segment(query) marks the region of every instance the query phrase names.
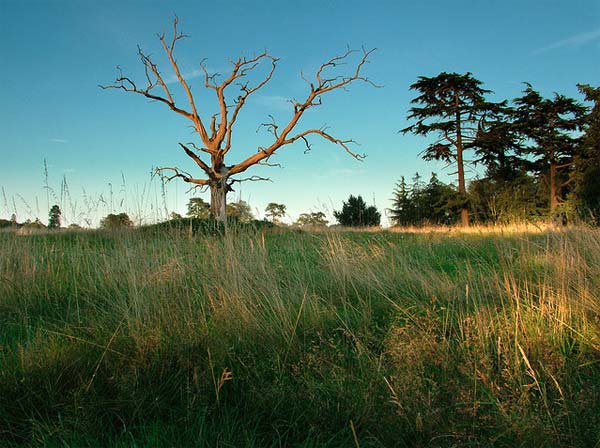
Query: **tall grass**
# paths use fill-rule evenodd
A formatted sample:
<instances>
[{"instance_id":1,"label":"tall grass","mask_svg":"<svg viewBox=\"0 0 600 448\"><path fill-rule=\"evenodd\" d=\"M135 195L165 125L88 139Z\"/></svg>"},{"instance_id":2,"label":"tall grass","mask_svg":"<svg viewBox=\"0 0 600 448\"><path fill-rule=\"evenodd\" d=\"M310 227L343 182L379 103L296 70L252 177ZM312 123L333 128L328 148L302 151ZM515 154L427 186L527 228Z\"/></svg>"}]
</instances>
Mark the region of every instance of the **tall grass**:
<instances>
[{"instance_id":1,"label":"tall grass","mask_svg":"<svg viewBox=\"0 0 600 448\"><path fill-rule=\"evenodd\" d=\"M463 234L249 232L223 237L206 237L170 232L91 232L24 236L0 235L0 445L17 446L499 446L593 446L600 441L600 233L591 229L561 231Z\"/></svg>"}]
</instances>

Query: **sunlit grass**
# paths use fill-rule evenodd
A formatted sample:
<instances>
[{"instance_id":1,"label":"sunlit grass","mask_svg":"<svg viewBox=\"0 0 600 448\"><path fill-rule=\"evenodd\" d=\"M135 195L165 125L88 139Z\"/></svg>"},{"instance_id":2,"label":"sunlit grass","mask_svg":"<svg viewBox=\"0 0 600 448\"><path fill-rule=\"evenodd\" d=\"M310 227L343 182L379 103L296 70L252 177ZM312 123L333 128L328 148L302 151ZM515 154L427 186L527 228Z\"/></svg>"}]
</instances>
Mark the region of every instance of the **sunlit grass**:
<instances>
[{"instance_id":1,"label":"sunlit grass","mask_svg":"<svg viewBox=\"0 0 600 448\"><path fill-rule=\"evenodd\" d=\"M0 235L0 445L75 446L407 446L594 446L600 439L600 232L590 229L505 229L493 231L349 232L250 231L223 237L170 232L73 232L51 235Z\"/></svg>"}]
</instances>

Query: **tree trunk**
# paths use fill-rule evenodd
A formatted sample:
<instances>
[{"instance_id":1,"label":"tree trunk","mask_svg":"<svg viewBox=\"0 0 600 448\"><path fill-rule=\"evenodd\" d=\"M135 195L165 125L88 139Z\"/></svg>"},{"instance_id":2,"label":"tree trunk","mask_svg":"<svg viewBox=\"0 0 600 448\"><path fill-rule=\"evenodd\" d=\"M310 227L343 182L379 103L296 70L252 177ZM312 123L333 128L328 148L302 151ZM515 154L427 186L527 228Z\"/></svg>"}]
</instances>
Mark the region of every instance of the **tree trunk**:
<instances>
[{"instance_id":1,"label":"tree trunk","mask_svg":"<svg viewBox=\"0 0 600 448\"><path fill-rule=\"evenodd\" d=\"M211 195L210 213L214 218L217 222L222 222L226 228L227 224L226 209L226 202L227 186L226 181L223 179L210 185Z\"/></svg>"},{"instance_id":2,"label":"tree trunk","mask_svg":"<svg viewBox=\"0 0 600 448\"><path fill-rule=\"evenodd\" d=\"M464 169L463 150L463 146L461 129L460 102L458 94L455 94L456 114L456 156L458 180L458 190L462 200L466 199L466 187ZM469 213L466 204L461 207L461 224L464 228L469 226Z\"/></svg>"},{"instance_id":3,"label":"tree trunk","mask_svg":"<svg viewBox=\"0 0 600 448\"><path fill-rule=\"evenodd\" d=\"M554 155L552 150L550 165L550 178L549 182L550 196L550 211L553 215L555 211L559 204L559 200L558 196L556 174L557 176L557 169L556 164L554 160Z\"/></svg>"}]
</instances>

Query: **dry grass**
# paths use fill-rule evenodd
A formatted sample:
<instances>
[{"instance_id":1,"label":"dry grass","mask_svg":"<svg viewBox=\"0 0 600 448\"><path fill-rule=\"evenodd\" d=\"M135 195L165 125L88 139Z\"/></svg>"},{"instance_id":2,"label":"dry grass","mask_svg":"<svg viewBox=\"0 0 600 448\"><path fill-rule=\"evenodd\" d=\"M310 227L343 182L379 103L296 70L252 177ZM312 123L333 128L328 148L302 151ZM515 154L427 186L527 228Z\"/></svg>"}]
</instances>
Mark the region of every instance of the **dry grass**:
<instances>
[{"instance_id":1,"label":"dry grass","mask_svg":"<svg viewBox=\"0 0 600 448\"><path fill-rule=\"evenodd\" d=\"M512 227L459 230L420 229L416 232L274 232L191 238L169 233L80 233L21 237L0 234L0 396L0 439L4 445L239 446L592 446L600 440L600 234L597 230Z\"/></svg>"}]
</instances>

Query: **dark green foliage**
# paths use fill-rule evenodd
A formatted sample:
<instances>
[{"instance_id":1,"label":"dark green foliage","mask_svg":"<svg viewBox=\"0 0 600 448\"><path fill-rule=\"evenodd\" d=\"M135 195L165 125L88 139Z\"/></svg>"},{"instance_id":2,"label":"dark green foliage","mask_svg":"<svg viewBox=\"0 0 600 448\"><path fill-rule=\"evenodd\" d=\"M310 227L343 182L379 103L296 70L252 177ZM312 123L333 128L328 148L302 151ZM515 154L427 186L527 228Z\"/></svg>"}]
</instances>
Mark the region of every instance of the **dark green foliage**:
<instances>
[{"instance_id":1,"label":"dark green foliage","mask_svg":"<svg viewBox=\"0 0 600 448\"><path fill-rule=\"evenodd\" d=\"M411 187L407 186L403 176L395 189L392 201L393 205L389 211L391 220L393 225L424 225L428 224L443 225L456 223L460 217L460 211L462 207L460 196L455 188L440 181L435 173L432 173L429 184L423 184L420 174L416 173Z\"/></svg>"},{"instance_id":2,"label":"dark green foliage","mask_svg":"<svg viewBox=\"0 0 600 448\"><path fill-rule=\"evenodd\" d=\"M580 91L588 102L592 102L592 106L584 121L585 132L581 142L580 148L576 156L574 173L575 185L574 192L576 204L580 211L580 215L586 218L591 215L592 219L596 224L600 224L600 87L595 88L588 85L577 85Z\"/></svg>"},{"instance_id":3,"label":"dark green foliage","mask_svg":"<svg viewBox=\"0 0 600 448\"><path fill-rule=\"evenodd\" d=\"M338 221L340 225L356 227L365 226L379 226L381 217L375 206L368 206L364 201L360 195L356 197L350 194L348 201L343 202L342 210L333 212L334 216Z\"/></svg>"},{"instance_id":4,"label":"dark green foliage","mask_svg":"<svg viewBox=\"0 0 600 448\"><path fill-rule=\"evenodd\" d=\"M48 228L51 229L56 229L61 227L61 214L62 214L59 206L57 205L53 205L50 210L49 213Z\"/></svg>"},{"instance_id":5,"label":"dark green foliage","mask_svg":"<svg viewBox=\"0 0 600 448\"><path fill-rule=\"evenodd\" d=\"M119 214L110 214L103 218L100 223L100 227L104 229L111 230L121 229L126 228L132 227L133 223L129 217L126 212L123 212Z\"/></svg>"},{"instance_id":6,"label":"dark green foliage","mask_svg":"<svg viewBox=\"0 0 600 448\"><path fill-rule=\"evenodd\" d=\"M497 112L504 107L504 103L492 103L485 100L484 95L492 92L481 87L482 82L474 78L471 73L461 74L443 72L434 77L421 76L417 82L411 85L411 90L415 90L421 94L410 102L419 106L411 107L407 119L416 121L416 123L402 130L403 134L408 132L425 136L433 133L436 137L436 141L428 146L422 153L425 160L441 160L456 166L458 193L462 196L461 220L463 227L469 224L468 216L465 169L466 162L464 151L477 147L478 131L486 116Z\"/></svg>"},{"instance_id":7,"label":"dark green foliage","mask_svg":"<svg viewBox=\"0 0 600 448\"><path fill-rule=\"evenodd\" d=\"M474 180L469 184L468 191L472 216L477 223L501 223L505 224L532 221L537 221L546 217L548 210L548 204L547 189L540 185L539 179L521 171L506 179L502 176L490 176Z\"/></svg>"},{"instance_id":8,"label":"dark green foliage","mask_svg":"<svg viewBox=\"0 0 600 448\"><path fill-rule=\"evenodd\" d=\"M583 129L585 108L573 99L557 94L551 99L544 98L528 84L522 95L514 100L516 107L515 112L514 127L526 139L528 144L524 145L520 152L530 160L530 169L545 178L548 185L550 209L551 213L556 212L558 207L564 200L569 192L573 165L580 138L575 133Z\"/></svg>"},{"instance_id":9,"label":"dark green foliage","mask_svg":"<svg viewBox=\"0 0 600 448\"><path fill-rule=\"evenodd\" d=\"M142 233L155 234L160 234L166 232L170 234L193 236L200 235L224 235L224 224L212 218L203 219L191 218L180 218L182 219L172 220L155 224L143 226L139 229ZM274 224L268 221L254 220L243 222L237 221L235 217L228 217L228 229L230 232L268 229L275 228Z\"/></svg>"}]
</instances>

